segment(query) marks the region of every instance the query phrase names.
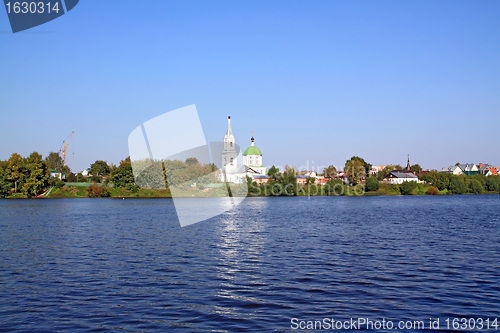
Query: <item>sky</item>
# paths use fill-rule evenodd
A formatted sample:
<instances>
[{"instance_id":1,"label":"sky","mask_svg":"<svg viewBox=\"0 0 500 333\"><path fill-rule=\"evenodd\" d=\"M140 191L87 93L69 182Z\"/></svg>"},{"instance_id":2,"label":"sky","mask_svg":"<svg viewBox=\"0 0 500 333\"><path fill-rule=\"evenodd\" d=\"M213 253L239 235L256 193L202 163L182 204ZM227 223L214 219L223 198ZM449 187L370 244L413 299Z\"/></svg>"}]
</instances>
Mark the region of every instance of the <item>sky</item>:
<instances>
[{"instance_id":1,"label":"sky","mask_svg":"<svg viewBox=\"0 0 500 333\"><path fill-rule=\"evenodd\" d=\"M0 160L6 160L14 151L26 157L34 150L44 155L59 150L71 132L75 132L68 151L68 164L75 173L87 168L97 159L117 164L128 155L128 136L135 127L163 113L192 104L196 105L207 141L222 141L230 114L236 142L245 150L254 131L256 145L262 151L264 164L316 168L333 165L341 168L352 155L360 156L373 165L404 164L409 153L411 163L418 163L425 169L437 169L460 162L488 162L500 166L498 130L500 115L500 1L165 1L84 0L68 13L50 22L22 32L12 33L5 9L0 11Z\"/></svg>"}]
</instances>

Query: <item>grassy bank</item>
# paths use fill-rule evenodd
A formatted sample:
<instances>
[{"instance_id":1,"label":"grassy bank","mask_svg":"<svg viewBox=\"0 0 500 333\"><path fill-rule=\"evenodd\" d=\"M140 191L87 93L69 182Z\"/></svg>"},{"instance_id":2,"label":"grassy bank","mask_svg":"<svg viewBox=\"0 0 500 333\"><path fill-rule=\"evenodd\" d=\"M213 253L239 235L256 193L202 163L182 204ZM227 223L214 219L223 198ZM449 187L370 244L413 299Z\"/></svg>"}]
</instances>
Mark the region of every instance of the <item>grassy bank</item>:
<instances>
[{"instance_id":1,"label":"grassy bank","mask_svg":"<svg viewBox=\"0 0 500 333\"><path fill-rule=\"evenodd\" d=\"M44 198L76 198L99 197L124 198L172 198L171 194L169 190L137 188L133 189L110 187L98 183L96 187L105 189L105 195L92 196L89 192L92 185L91 183L75 183L70 185L68 184L59 188L54 187L48 196L44 196ZM364 192L360 191L360 187L348 186L343 187L342 193L328 194L331 196L396 196L403 195L399 185L385 184L380 184L378 191ZM321 186L310 186L312 187L301 186L295 196L327 196ZM433 186L426 184L415 184L416 186L406 195L426 195L431 194L429 189ZM446 189L440 191L435 188L434 195L452 195L452 193ZM270 193L263 193L249 193L249 197L261 197L270 196ZM26 198L26 196L20 193L14 193L6 198ZM492 191L486 191L476 194L498 194L498 192ZM199 197L200 191L193 191L192 195L185 196L195 196Z\"/></svg>"}]
</instances>

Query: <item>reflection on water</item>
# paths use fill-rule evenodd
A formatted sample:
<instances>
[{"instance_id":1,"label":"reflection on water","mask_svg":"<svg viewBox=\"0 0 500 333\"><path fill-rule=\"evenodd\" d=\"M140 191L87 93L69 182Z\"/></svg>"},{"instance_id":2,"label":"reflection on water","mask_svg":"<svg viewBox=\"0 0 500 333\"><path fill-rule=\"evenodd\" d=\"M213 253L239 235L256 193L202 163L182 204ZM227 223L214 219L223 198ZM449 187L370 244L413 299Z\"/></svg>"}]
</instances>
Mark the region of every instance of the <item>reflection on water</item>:
<instances>
[{"instance_id":1,"label":"reflection on water","mask_svg":"<svg viewBox=\"0 0 500 333\"><path fill-rule=\"evenodd\" d=\"M280 331L290 329L290 318L319 319L326 317L340 320L352 317L384 318L393 320L456 317L496 317L499 311L500 251L500 195L477 196L330 198L248 198L239 206L207 221L183 228L179 226L172 199L116 200L112 199L0 200L0 281L2 329L9 331L86 331L93 330L168 331L186 329L190 331Z\"/></svg>"}]
</instances>

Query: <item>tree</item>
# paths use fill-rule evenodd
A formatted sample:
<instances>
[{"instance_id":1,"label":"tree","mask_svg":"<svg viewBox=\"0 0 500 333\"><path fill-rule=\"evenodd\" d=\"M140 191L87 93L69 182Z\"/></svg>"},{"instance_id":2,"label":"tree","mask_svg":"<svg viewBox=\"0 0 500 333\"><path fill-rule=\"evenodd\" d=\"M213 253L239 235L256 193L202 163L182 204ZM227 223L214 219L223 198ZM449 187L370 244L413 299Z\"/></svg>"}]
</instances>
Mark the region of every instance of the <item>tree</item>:
<instances>
[{"instance_id":1,"label":"tree","mask_svg":"<svg viewBox=\"0 0 500 333\"><path fill-rule=\"evenodd\" d=\"M69 182L76 182L78 181L77 177L74 173L70 173L66 179Z\"/></svg>"},{"instance_id":2,"label":"tree","mask_svg":"<svg viewBox=\"0 0 500 333\"><path fill-rule=\"evenodd\" d=\"M437 187L431 186L426 190L425 194L428 195L439 195L439 189Z\"/></svg>"},{"instance_id":3,"label":"tree","mask_svg":"<svg viewBox=\"0 0 500 333\"><path fill-rule=\"evenodd\" d=\"M121 161L118 167L111 176L111 180L114 184L115 187L123 187L129 189L134 189L136 187L132 168L131 164L130 157L125 158L127 159Z\"/></svg>"},{"instance_id":4,"label":"tree","mask_svg":"<svg viewBox=\"0 0 500 333\"><path fill-rule=\"evenodd\" d=\"M276 179L276 177L279 173L279 169L277 168L273 165L268 171L268 176L271 178Z\"/></svg>"},{"instance_id":5,"label":"tree","mask_svg":"<svg viewBox=\"0 0 500 333\"><path fill-rule=\"evenodd\" d=\"M103 186L100 187L95 183L90 186L86 190L89 197L93 198L102 197L109 197L110 195L110 193L107 187Z\"/></svg>"},{"instance_id":6,"label":"tree","mask_svg":"<svg viewBox=\"0 0 500 333\"><path fill-rule=\"evenodd\" d=\"M345 187L342 181L343 180L341 180L337 178L333 178L335 179L331 179L325 184L324 189L326 195L337 195L337 196L346 194L345 193Z\"/></svg>"},{"instance_id":7,"label":"tree","mask_svg":"<svg viewBox=\"0 0 500 333\"><path fill-rule=\"evenodd\" d=\"M78 173L76 176L77 180L75 181L80 182L86 182L87 178L86 180L86 177L81 174L83 173Z\"/></svg>"},{"instance_id":8,"label":"tree","mask_svg":"<svg viewBox=\"0 0 500 333\"><path fill-rule=\"evenodd\" d=\"M199 162L197 159L198 158L191 157L192 158L187 158L185 161L185 163L189 166L195 165L200 163Z\"/></svg>"},{"instance_id":9,"label":"tree","mask_svg":"<svg viewBox=\"0 0 500 333\"><path fill-rule=\"evenodd\" d=\"M449 173L445 173L434 171L432 171L426 174L420 175L419 174L419 179L428 183L436 187L441 191L447 189L449 189L450 185L451 178L457 176L454 176Z\"/></svg>"},{"instance_id":10,"label":"tree","mask_svg":"<svg viewBox=\"0 0 500 333\"><path fill-rule=\"evenodd\" d=\"M326 177L330 177L334 176L337 172L337 170L335 166L331 165L324 169L323 175Z\"/></svg>"},{"instance_id":11,"label":"tree","mask_svg":"<svg viewBox=\"0 0 500 333\"><path fill-rule=\"evenodd\" d=\"M418 164L413 164L415 165L411 165L411 170L416 173L418 173L422 171L422 167Z\"/></svg>"},{"instance_id":12,"label":"tree","mask_svg":"<svg viewBox=\"0 0 500 333\"><path fill-rule=\"evenodd\" d=\"M259 188L257 184L251 177L247 176L246 177L248 193L260 193Z\"/></svg>"},{"instance_id":13,"label":"tree","mask_svg":"<svg viewBox=\"0 0 500 333\"><path fill-rule=\"evenodd\" d=\"M365 187L367 191L376 191L380 188L380 184L377 178L372 176L371 176L367 178L366 181Z\"/></svg>"},{"instance_id":14,"label":"tree","mask_svg":"<svg viewBox=\"0 0 500 333\"><path fill-rule=\"evenodd\" d=\"M458 177L453 177L450 182L450 191L454 194L464 194L466 191L466 187L465 183L463 179Z\"/></svg>"},{"instance_id":15,"label":"tree","mask_svg":"<svg viewBox=\"0 0 500 333\"><path fill-rule=\"evenodd\" d=\"M499 192L500 190L500 177L498 176L489 176L486 182L486 187L488 191L492 191Z\"/></svg>"},{"instance_id":16,"label":"tree","mask_svg":"<svg viewBox=\"0 0 500 333\"><path fill-rule=\"evenodd\" d=\"M46 156L45 161L46 163L48 168L51 169L62 172L63 165L63 161L62 158L59 153L53 152L51 152Z\"/></svg>"},{"instance_id":17,"label":"tree","mask_svg":"<svg viewBox=\"0 0 500 333\"><path fill-rule=\"evenodd\" d=\"M12 187L12 182L7 179L7 165L8 165L7 161L0 161L0 198L4 197L8 194Z\"/></svg>"},{"instance_id":18,"label":"tree","mask_svg":"<svg viewBox=\"0 0 500 333\"><path fill-rule=\"evenodd\" d=\"M471 193L476 194L481 194L484 190L484 188L480 181L476 180L477 179L473 179L470 181L469 188Z\"/></svg>"},{"instance_id":19,"label":"tree","mask_svg":"<svg viewBox=\"0 0 500 333\"><path fill-rule=\"evenodd\" d=\"M417 187L417 182L413 181L404 181L400 186L400 191L402 195L411 195L413 194L413 190Z\"/></svg>"},{"instance_id":20,"label":"tree","mask_svg":"<svg viewBox=\"0 0 500 333\"><path fill-rule=\"evenodd\" d=\"M6 172L6 176L7 180L11 182L14 187L14 193L21 189L24 184L25 175L25 171L24 164L25 162L21 155L17 154L18 153L13 153L7 162Z\"/></svg>"},{"instance_id":21,"label":"tree","mask_svg":"<svg viewBox=\"0 0 500 333\"><path fill-rule=\"evenodd\" d=\"M139 174L136 178L136 184L141 187L145 188L156 189L166 189L166 173L162 165L161 161L154 161ZM170 170L168 161L165 166ZM173 183L171 178L171 182L173 186Z\"/></svg>"},{"instance_id":22,"label":"tree","mask_svg":"<svg viewBox=\"0 0 500 333\"><path fill-rule=\"evenodd\" d=\"M268 174L270 178L268 182L264 185L265 193L274 196L293 196L297 194L296 177L296 171L294 167L290 167L286 166L284 173L279 173L279 169L273 166L269 169Z\"/></svg>"},{"instance_id":23,"label":"tree","mask_svg":"<svg viewBox=\"0 0 500 333\"><path fill-rule=\"evenodd\" d=\"M46 162L42 159L42 155L34 151L30 156L25 159L26 180L22 188L23 193L28 196L36 196L40 194L44 191L48 184L49 174Z\"/></svg>"},{"instance_id":24,"label":"tree","mask_svg":"<svg viewBox=\"0 0 500 333\"><path fill-rule=\"evenodd\" d=\"M108 164L105 161L101 160L96 160L90 167L90 174L94 176L106 176L110 174L110 168Z\"/></svg>"},{"instance_id":25,"label":"tree","mask_svg":"<svg viewBox=\"0 0 500 333\"><path fill-rule=\"evenodd\" d=\"M361 158L354 155L351 159L347 160L345 164L344 171L348 179L350 184L355 185L359 183L365 176L367 174L366 169L366 162Z\"/></svg>"}]
</instances>

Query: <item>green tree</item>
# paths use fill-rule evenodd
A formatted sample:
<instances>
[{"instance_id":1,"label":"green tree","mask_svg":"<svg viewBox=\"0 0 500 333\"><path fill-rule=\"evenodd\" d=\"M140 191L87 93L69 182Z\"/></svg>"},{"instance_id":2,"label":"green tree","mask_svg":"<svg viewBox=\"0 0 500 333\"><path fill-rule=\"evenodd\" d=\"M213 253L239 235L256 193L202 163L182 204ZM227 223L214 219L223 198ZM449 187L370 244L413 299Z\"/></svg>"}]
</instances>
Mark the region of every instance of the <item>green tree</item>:
<instances>
[{"instance_id":1,"label":"green tree","mask_svg":"<svg viewBox=\"0 0 500 333\"><path fill-rule=\"evenodd\" d=\"M346 194L345 193L345 187L342 181L343 180L341 180L337 178L332 178L334 179L331 179L326 183L324 187L324 191L326 195L337 195L337 196Z\"/></svg>"},{"instance_id":2,"label":"green tree","mask_svg":"<svg viewBox=\"0 0 500 333\"><path fill-rule=\"evenodd\" d=\"M380 188L380 184L377 178L372 176L371 176L366 179L366 183L365 185L366 191L376 191Z\"/></svg>"},{"instance_id":3,"label":"green tree","mask_svg":"<svg viewBox=\"0 0 500 333\"><path fill-rule=\"evenodd\" d=\"M246 177L248 193L258 193L260 192L259 188L257 184L251 177L247 176Z\"/></svg>"},{"instance_id":4,"label":"green tree","mask_svg":"<svg viewBox=\"0 0 500 333\"><path fill-rule=\"evenodd\" d=\"M78 181L77 177L74 173L70 173L66 179L69 182L76 182Z\"/></svg>"},{"instance_id":5,"label":"green tree","mask_svg":"<svg viewBox=\"0 0 500 333\"><path fill-rule=\"evenodd\" d=\"M454 194L462 194L466 193L466 187L465 183L463 179L458 177L453 177L450 182L450 191Z\"/></svg>"},{"instance_id":6,"label":"green tree","mask_svg":"<svg viewBox=\"0 0 500 333\"><path fill-rule=\"evenodd\" d=\"M120 164L111 176L111 180L114 184L115 187L123 187L129 189L134 189L136 187L132 168L131 164L130 157L125 158L127 159L121 161Z\"/></svg>"},{"instance_id":7,"label":"green tree","mask_svg":"<svg viewBox=\"0 0 500 333\"><path fill-rule=\"evenodd\" d=\"M48 168L51 169L62 172L63 170L63 162L62 158L59 153L53 152L51 152L46 156L45 161L46 163Z\"/></svg>"},{"instance_id":8,"label":"green tree","mask_svg":"<svg viewBox=\"0 0 500 333\"><path fill-rule=\"evenodd\" d=\"M0 198L4 198L9 192L12 188L12 182L8 180L7 175L7 165L8 165L7 161L0 161Z\"/></svg>"},{"instance_id":9,"label":"green tree","mask_svg":"<svg viewBox=\"0 0 500 333\"><path fill-rule=\"evenodd\" d=\"M283 173L279 173L279 169L278 169L273 166L268 173L270 177L269 181L264 186L265 193L272 196L293 196L297 195L296 176L296 172L295 168L287 166Z\"/></svg>"},{"instance_id":10,"label":"green tree","mask_svg":"<svg viewBox=\"0 0 500 333\"><path fill-rule=\"evenodd\" d=\"M484 188L480 181L475 179L473 179L470 181L469 188L471 193L475 194L479 194L483 193L484 189Z\"/></svg>"},{"instance_id":11,"label":"green tree","mask_svg":"<svg viewBox=\"0 0 500 333\"><path fill-rule=\"evenodd\" d=\"M337 170L335 166L331 165L324 169L323 175L326 177L330 177L334 176L337 172Z\"/></svg>"},{"instance_id":12,"label":"green tree","mask_svg":"<svg viewBox=\"0 0 500 333\"><path fill-rule=\"evenodd\" d=\"M415 165L411 165L411 168L413 172L418 173L422 171L422 167L418 164L413 164Z\"/></svg>"},{"instance_id":13,"label":"green tree","mask_svg":"<svg viewBox=\"0 0 500 333\"><path fill-rule=\"evenodd\" d=\"M185 161L185 163L189 166L195 165L199 164L199 160L198 162L197 158L191 157L192 158L187 158Z\"/></svg>"},{"instance_id":14,"label":"green tree","mask_svg":"<svg viewBox=\"0 0 500 333\"><path fill-rule=\"evenodd\" d=\"M163 168L161 161L154 161L140 173L137 177L137 183L141 187L145 188L158 189L166 189L166 173Z\"/></svg>"},{"instance_id":15,"label":"green tree","mask_svg":"<svg viewBox=\"0 0 500 333\"><path fill-rule=\"evenodd\" d=\"M423 175L419 175L419 179L436 187L440 190L442 191L446 189L450 189L450 182L452 177L457 177L447 173L440 172L434 171L432 171L428 173Z\"/></svg>"},{"instance_id":16,"label":"green tree","mask_svg":"<svg viewBox=\"0 0 500 333\"><path fill-rule=\"evenodd\" d=\"M23 193L28 196L36 196L40 194L44 191L48 184L49 174L46 162L42 159L42 155L36 152L34 152L25 159L25 165L26 179L24 184L22 188Z\"/></svg>"},{"instance_id":17,"label":"green tree","mask_svg":"<svg viewBox=\"0 0 500 333\"><path fill-rule=\"evenodd\" d=\"M355 185L359 183L363 179L367 173L366 171L367 163L361 158L354 155L351 159L347 160L345 164L344 171L351 185Z\"/></svg>"},{"instance_id":18,"label":"green tree","mask_svg":"<svg viewBox=\"0 0 500 333\"><path fill-rule=\"evenodd\" d=\"M110 168L108 164L105 161L101 160L96 160L90 167L90 174L93 176L106 176L110 174Z\"/></svg>"},{"instance_id":19,"label":"green tree","mask_svg":"<svg viewBox=\"0 0 500 333\"><path fill-rule=\"evenodd\" d=\"M279 169L277 168L273 165L268 171L268 173L267 171L269 177L275 179L276 179L277 175L279 175Z\"/></svg>"},{"instance_id":20,"label":"green tree","mask_svg":"<svg viewBox=\"0 0 500 333\"><path fill-rule=\"evenodd\" d=\"M7 162L6 173L7 180L11 182L14 188L14 192L17 192L23 187L25 179L25 161L22 156L16 153L13 153Z\"/></svg>"},{"instance_id":21,"label":"green tree","mask_svg":"<svg viewBox=\"0 0 500 333\"><path fill-rule=\"evenodd\" d=\"M400 191L402 195L412 195L414 190L417 186L417 182L415 181L404 181L400 186Z\"/></svg>"},{"instance_id":22,"label":"green tree","mask_svg":"<svg viewBox=\"0 0 500 333\"><path fill-rule=\"evenodd\" d=\"M487 180L486 181L486 187L488 191L492 191L499 192L500 190L500 177L498 176L489 176Z\"/></svg>"}]
</instances>

